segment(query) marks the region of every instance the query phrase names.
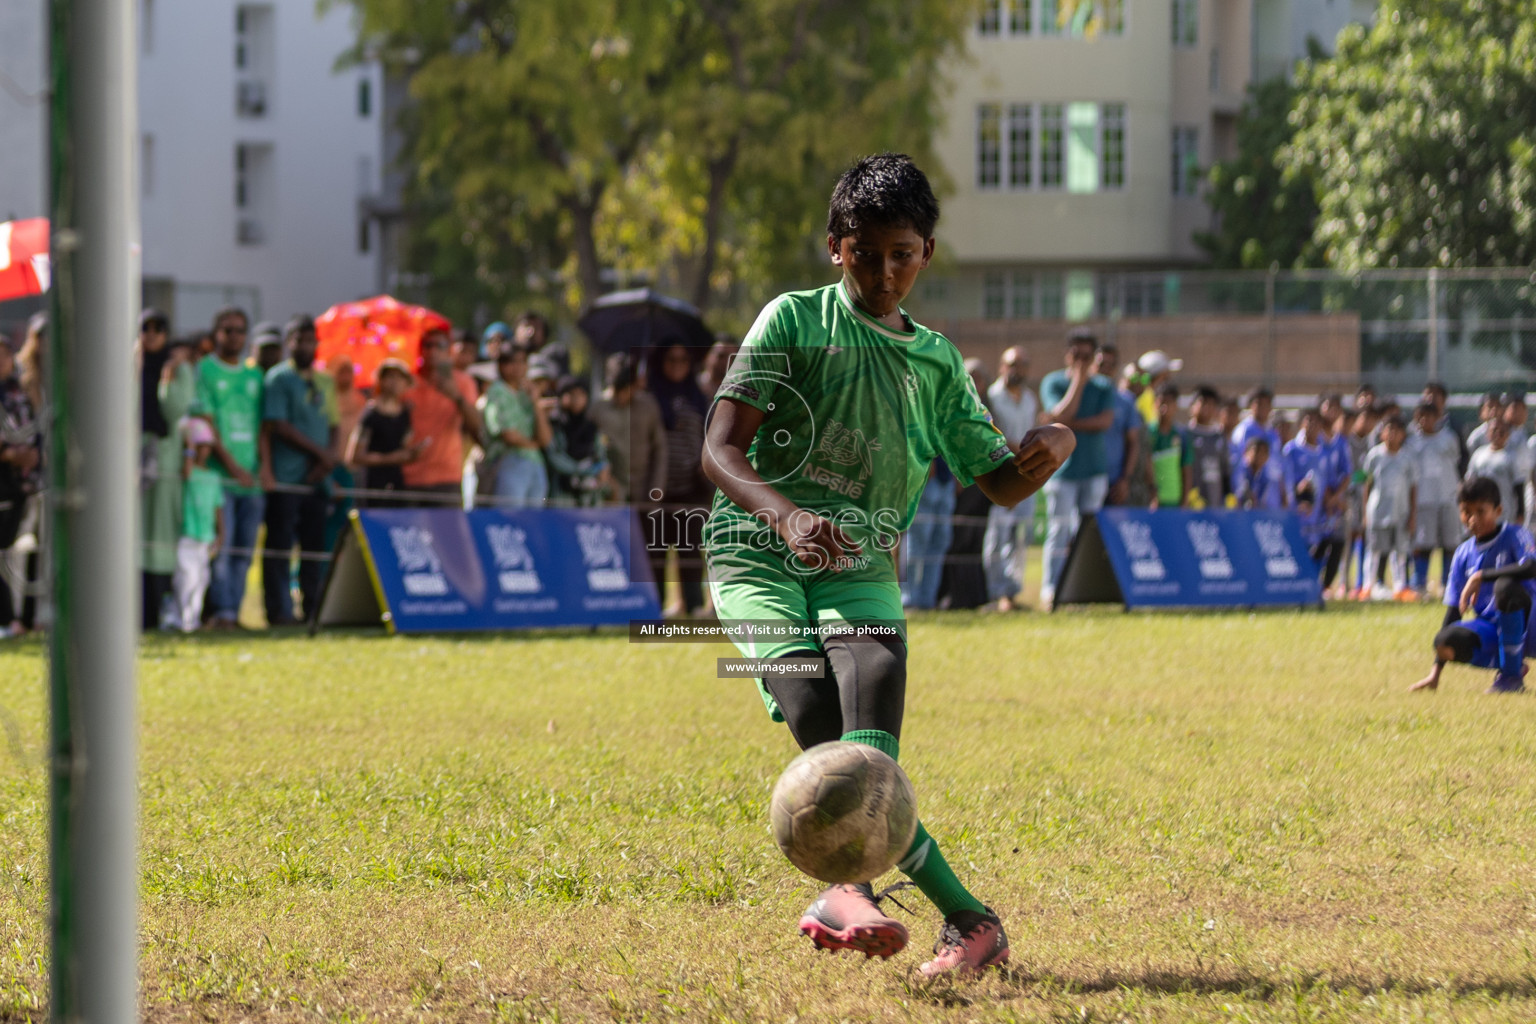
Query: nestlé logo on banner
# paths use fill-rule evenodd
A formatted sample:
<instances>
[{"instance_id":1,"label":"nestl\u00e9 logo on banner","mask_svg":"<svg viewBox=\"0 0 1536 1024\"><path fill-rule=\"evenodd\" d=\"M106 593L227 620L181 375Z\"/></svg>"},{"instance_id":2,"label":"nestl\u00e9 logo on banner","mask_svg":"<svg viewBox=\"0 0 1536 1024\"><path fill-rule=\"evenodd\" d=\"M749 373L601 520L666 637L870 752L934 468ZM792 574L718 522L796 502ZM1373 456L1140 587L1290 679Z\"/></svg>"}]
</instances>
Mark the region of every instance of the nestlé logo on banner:
<instances>
[{"instance_id":1,"label":"nestl\u00e9 logo on banner","mask_svg":"<svg viewBox=\"0 0 1536 1024\"><path fill-rule=\"evenodd\" d=\"M617 540L617 532L613 527L600 523L581 523L576 526L577 537L582 552L589 588L595 592L621 591L629 588L630 580Z\"/></svg>"},{"instance_id":2,"label":"nestl\u00e9 logo on banner","mask_svg":"<svg viewBox=\"0 0 1536 1024\"><path fill-rule=\"evenodd\" d=\"M414 597L440 597L450 593L449 583L442 571L442 563L433 546L432 533L421 526L390 526L388 534L401 575L402 584L407 594Z\"/></svg>"},{"instance_id":3,"label":"nestl\u00e9 logo on banner","mask_svg":"<svg viewBox=\"0 0 1536 1024\"><path fill-rule=\"evenodd\" d=\"M522 594L539 592L543 587L531 552L526 543L526 531L511 525L495 524L487 527L486 534L496 566L499 589L505 594Z\"/></svg>"}]
</instances>

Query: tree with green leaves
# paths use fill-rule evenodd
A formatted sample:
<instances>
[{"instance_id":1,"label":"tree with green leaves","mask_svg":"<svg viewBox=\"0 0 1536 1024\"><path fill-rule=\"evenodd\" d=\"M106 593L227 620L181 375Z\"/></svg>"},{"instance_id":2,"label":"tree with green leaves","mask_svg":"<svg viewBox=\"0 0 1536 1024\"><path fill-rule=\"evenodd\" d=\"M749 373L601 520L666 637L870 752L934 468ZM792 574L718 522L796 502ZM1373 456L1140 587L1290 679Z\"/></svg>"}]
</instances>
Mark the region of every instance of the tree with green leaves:
<instances>
[{"instance_id":1,"label":"tree with green leaves","mask_svg":"<svg viewBox=\"0 0 1536 1024\"><path fill-rule=\"evenodd\" d=\"M1320 212L1313 238L1330 265L1346 271L1380 267L1450 267L1530 265L1536 253L1536 0L1383 0L1372 27L1352 26L1339 35L1335 57L1305 65L1297 79L1297 96L1291 117L1297 132L1280 156L1287 173L1313 180Z\"/></svg>"},{"instance_id":2,"label":"tree with green leaves","mask_svg":"<svg viewBox=\"0 0 1536 1024\"><path fill-rule=\"evenodd\" d=\"M830 183L841 168L866 151L899 148L932 165L929 141L936 118L940 67L959 45L976 7L944 0L462 0L348 0L360 14L360 51L378 52L409 74L411 106L405 121L405 163L411 172L413 270L471 273L462 301L503 306L525 295L530 279L563 282L556 303L575 310L606 290L606 275L645 274L703 307L756 285L802 276L812 258Z\"/></svg>"},{"instance_id":3,"label":"tree with green leaves","mask_svg":"<svg viewBox=\"0 0 1536 1024\"><path fill-rule=\"evenodd\" d=\"M1287 270L1316 266L1319 257L1312 240L1318 210L1312 178L1308 173L1284 173L1276 158L1295 133L1289 119L1296 90L1283 78L1277 78L1252 86L1236 127L1237 155L1232 159L1218 162L1208 171L1209 201L1218 226L1214 231L1197 233L1195 241L1209 253L1213 265L1220 269L1266 269L1274 265Z\"/></svg>"}]
</instances>

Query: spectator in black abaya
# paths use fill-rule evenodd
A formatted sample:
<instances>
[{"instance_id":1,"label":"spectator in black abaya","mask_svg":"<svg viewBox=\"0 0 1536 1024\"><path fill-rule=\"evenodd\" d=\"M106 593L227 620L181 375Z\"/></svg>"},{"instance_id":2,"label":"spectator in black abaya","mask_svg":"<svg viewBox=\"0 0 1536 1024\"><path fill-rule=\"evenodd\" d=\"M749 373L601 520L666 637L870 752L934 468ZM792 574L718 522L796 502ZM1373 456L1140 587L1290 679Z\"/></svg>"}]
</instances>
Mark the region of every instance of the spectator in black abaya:
<instances>
[{"instance_id":1,"label":"spectator in black abaya","mask_svg":"<svg viewBox=\"0 0 1536 1024\"><path fill-rule=\"evenodd\" d=\"M694 614L702 609L704 565L701 544L703 527L714 491L702 470L703 437L709 400L697 383L695 362L689 349L679 342L664 343L649 358L647 372L649 389L659 405L667 444L667 482L661 498L662 508L647 517L648 545L653 573L661 590L667 548L676 547L684 614Z\"/></svg>"},{"instance_id":2,"label":"spectator in black abaya","mask_svg":"<svg viewBox=\"0 0 1536 1024\"><path fill-rule=\"evenodd\" d=\"M168 318L159 310L148 308L142 312L139 322L138 349L140 365L140 475L142 552L141 557L142 630L149 631L157 628L163 602L170 591L175 565L175 549L156 542L154 494L163 474L180 475L179 463L161 466L164 443L171 431L160 402L160 386L171 355Z\"/></svg>"}]
</instances>

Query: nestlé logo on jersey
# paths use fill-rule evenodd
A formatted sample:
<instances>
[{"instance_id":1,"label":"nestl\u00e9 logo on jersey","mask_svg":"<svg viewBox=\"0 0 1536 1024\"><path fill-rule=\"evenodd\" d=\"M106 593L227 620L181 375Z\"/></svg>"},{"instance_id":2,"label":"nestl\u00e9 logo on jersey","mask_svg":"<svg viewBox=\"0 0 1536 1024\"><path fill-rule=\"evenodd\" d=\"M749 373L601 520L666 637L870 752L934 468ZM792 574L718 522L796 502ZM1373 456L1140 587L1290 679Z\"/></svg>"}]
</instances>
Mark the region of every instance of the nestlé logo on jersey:
<instances>
[{"instance_id":1,"label":"nestl\u00e9 logo on jersey","mask_svg":"<svg viewBox=\"0 0 1536 1024\"><path fill-rule=\"evenodd\" d=\"M882 445L877 437L866 438L861 428L848 428L837 420L829 420L817 447L811 456L827 460L834 466L846 468L857 472L857 480L825 466L813 465L808 461L801 475L840 494L856 499L862 495L867 481L873 470L873 452L882 451Z\"/></svg>"}]
</instances>

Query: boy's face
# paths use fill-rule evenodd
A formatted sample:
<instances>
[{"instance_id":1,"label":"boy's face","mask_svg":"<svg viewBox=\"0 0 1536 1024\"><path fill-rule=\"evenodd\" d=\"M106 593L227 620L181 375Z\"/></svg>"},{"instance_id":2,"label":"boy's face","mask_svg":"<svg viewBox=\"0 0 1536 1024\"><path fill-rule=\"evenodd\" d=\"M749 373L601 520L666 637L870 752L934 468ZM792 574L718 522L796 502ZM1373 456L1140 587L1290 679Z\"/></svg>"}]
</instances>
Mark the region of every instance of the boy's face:
<instances>
[{"instance_id":1,"label":"boy's face","mask_svg":"<svg viewBox=\"0 0 1536 1024\"><path fill-rule=\"evenodd\" d=\"M840 238L828 236L828 249L832 264L843 269L844 280L854 301L863 309L877 318L884 318L896 314L901 303L911 291L919 272L929 264L934 251L934 239L924 238L909 226L894 227L871 225L859 229L854 235Z\"/></svg>"},{"instance_id":2,"label":"boy's face","mask_svg":"<svg viewBox=\"0 0 1536 1024\"><path fill-rule=\"evenodd\" d=\"M1501 419L1489 420L1488 438L1490 446L1496 450L1502 449L1508 441L1509 433L1509 426Z\"/></svg>"},{"instance_id":3,"label":"boy's face","mask_svg":"<svg viewBox=\"0 0 1536 1024\"><path fill-rule=\"evenodd\" d=\"M1528 418L1527 405L1523 402L1513 402L1504 408L1503 413L1504 422L1511 427L1524 427Z\"/></svg>"},{"instance_id":4,"label":"boy's face","mask_svg":"<svg viewBox=\"0 0 1536 1024\"><path fill-rule=\"evenodd\" d=\"M1321 416L1308 413L1300 421L1300 431L1307 444L1313 445L1317 443L1321 429Z\"/></svg>"},{"instance_id":5,"label":"boy's face","mask_svg":"<svg viewBox=\"0 0 1536 1024\"><path fill-rule=\"evenodd\" d=\"M1196 396L1191 404L1190 411L1195 422L1203 426L1209 425L1213 417L1214 412L1211 401L1203 396Z\"/></svg>"},{"instance_id":6,"label":"boy's face","mask_svg":"<svg viewBox=\"0 0 1536 1024\"><path fill-rule=\"evenodd\" d=\"M1474 537L1483 537L1497 529L1502 509L1500 505L1483 501L1462 503L1458 507L1459 519L1466 530Z\"/></svg>"},{"instance_id":7,"label":"boy's face","mask_svg":"<svg viewBox=\"0 0 1536 1024\"><path fill-rule=\"evenodd\" d=\"M571 415L580 415L586 410L588 403L588 394L583 388L573 388L560 396L559 401L561 408Z\"/></svg>"},{"instance_id":8,"label":"boy's face","mask_svg":"<svg viewBox=\"0 0 1536 1024\"><path fill-rule=\"evenodd\" d=\"M1272 399L1262 396L1250 401L1249 408L1256 422L1266 424L1272 412Z\"/></svg>"},{"instance_id":9,"label":"boy's face","mask_svg":"<svg viewBox=\"0 0 1536 1024\"><path fill-rule=\"evenodd\" d=\"M1267 446L1254 445L1245 449L1243 457L1245 463L1251 471L1256 472L1263 468L1267 461L1268 455Z\"/></svg>"},{"instance_id":10,"label":"boy's face","mask_svg":"<svg viewBox=\"0 0 1536 1024\"><path fill-rule=\"evenodd\" d=\"M1171 422L1177 410L1177 399L1170 396L1159 396L1156 400L1156 410L1161 422L1166 424Z\"/></svg>"},{"instance_id":11,"label":"boy's face","mask_svg":"<svg viewBox=\"0 0 1536 1024\"><path fill-rule=\"evenodd\" d=\"M1390 424L1382 431L1382 439L1388 450L1395 453L1402 446L1407 433L1399 426L1395 424Z\"/></svg>"},{"instance_id":12,"label":"boy's face","mask_svg":"<svg viewBox=\"0 0 1536 1024\"><path fill-rule=\"evenodd\" d=\"M1423 411L1415 414L1415 421L1423 434L1431 434L1436 432L1438 425L1438 421L1433 412Z\"/></svg>"}]
</instances>

